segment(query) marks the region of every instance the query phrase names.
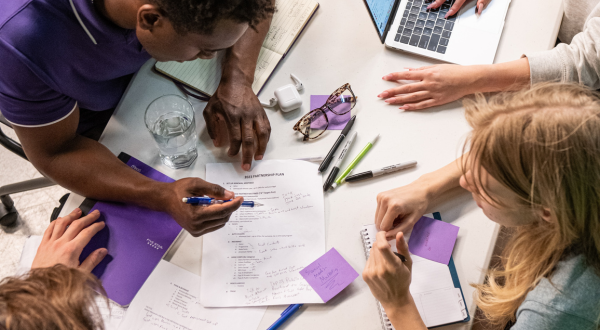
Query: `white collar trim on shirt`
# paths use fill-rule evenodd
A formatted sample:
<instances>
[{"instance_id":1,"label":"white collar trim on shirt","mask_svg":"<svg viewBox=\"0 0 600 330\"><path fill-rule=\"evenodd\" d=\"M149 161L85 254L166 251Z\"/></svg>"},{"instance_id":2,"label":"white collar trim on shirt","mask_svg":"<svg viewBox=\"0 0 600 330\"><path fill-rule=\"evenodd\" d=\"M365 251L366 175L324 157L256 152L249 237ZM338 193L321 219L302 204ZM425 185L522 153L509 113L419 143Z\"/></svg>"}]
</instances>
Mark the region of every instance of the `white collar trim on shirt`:
<instances>
[{"instance_id":1,"label":"white collar trim on shirt","mask_svg":"<svg viewBox=\"0 0 600 330\"><path fill-rule=\"evenodd\" d=\"M78 103L76 101L75 104L71 111L68 114L61 118L52 122L43 124L33 125L27 125L17 124L12 122L5 118L11 125L15 126L31 128L48 126L59 122L65 119L71 115L77 107Z\"/></svg>"},{"instance_id":2,"label":"white collar trim on shirt","mask_svg":"<svg viewBox=\"0 0 600 330\"><path fill-rule=\"evenodd\" d=\"M95 45L97 45L97 43L95 39L87 28L84 24L79 15L73 2L73 0L69 0L70 4L77 19L80 24L84 30L90 38Z\"/></svg>"}]
</instances>

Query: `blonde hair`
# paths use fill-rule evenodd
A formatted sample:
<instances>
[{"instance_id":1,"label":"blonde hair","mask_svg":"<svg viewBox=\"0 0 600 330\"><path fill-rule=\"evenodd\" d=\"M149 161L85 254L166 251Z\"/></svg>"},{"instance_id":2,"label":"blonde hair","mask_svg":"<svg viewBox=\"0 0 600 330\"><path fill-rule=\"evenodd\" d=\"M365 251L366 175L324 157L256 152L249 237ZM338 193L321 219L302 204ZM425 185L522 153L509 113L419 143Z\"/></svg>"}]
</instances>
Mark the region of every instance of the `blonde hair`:
<instances>
[{"instance_id":1,"label":"blonde hair","mask_svg":"<svg viewBox=\"0 0 600 330\"><path fill-rule=\"evenodd\" d=\"M548 209L556 221L552 223L536 217L534 211L526 216L533 217L533 224L518 227L502 254L500 267L489 270L486 284L476 285L476 302L488 321L493 325L500 328L515 320L516 312L528 293L545 277L550 278L558 262L570 254L582 254L587 264L600 274L600 105L597 94L582 86L571 84L545 83L520 92L499 94L487 100L481 95L465 101L466 117L473 129L470 138L470 152L463 162L463 172L470 164L475 173L482 168L502 184L518 195L522 205L528 206L531 210ZM479 180L475 185L485 193L485 188Z\"/></svg>"},{"instance_id":2,"label":"blonde hair","mask_svg":"<svg viewBox=\"0 0 600 330\"><path fill-rule=\"evenodd\" d=\"M99 316L98 308L95 302L95 291L104 294L104 290L98 280L92 275L61 265L57 265L53 267L34 269L24 276L6 278L0 282L0 329L14 330L97 330L104 329L102 320Z\"/></svg>"}]
</instances>

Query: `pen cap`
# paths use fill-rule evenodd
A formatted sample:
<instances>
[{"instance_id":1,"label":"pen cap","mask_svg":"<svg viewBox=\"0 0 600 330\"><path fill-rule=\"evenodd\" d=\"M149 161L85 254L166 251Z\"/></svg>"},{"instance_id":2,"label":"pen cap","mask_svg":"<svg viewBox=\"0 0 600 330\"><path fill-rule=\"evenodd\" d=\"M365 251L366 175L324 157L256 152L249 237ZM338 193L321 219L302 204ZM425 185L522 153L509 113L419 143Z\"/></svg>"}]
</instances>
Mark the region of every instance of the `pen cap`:
<instances>
[{"instance_id":1,"label":"pen cap","mask_svg":"<svg viewBox=\"0 0 600 330\"><path fill-rule=\"evenodd\" d=\"M380 134L376 134L378 135L376 136L372 139L370 143L373 144L377 141L380 136Z\"/></svg>"}]
</instances>

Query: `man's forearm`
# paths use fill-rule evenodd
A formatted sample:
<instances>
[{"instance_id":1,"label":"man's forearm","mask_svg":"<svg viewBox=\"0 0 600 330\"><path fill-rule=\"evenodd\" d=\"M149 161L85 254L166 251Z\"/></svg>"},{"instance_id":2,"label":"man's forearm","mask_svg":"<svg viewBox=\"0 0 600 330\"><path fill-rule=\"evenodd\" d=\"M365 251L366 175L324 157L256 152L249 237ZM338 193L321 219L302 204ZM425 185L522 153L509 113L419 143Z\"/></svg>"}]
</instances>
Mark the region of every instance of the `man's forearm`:
<instances>
[{"instance_id":1,"label":"man's forearm","mask_svg":"<svg viewBox=\"0 0 600 330\"><path fill-rule=\"evenodd\" d=\"M157 210L164 211L166 195L165 183L161 183L148 178L130 168L113 155L108 149L98 142L79 136L71 141L68 146L57 153L52 155L39 154L27 154L31 161L43 174L49 177L58 184L74 192L94 199L127 202Z\"/></svg>"},{"instance_id":2,"label":"man's forearm","mask_svg":"<svg viewBox=\"0 0 600 330\"><path fill-rule=\"evenodd\" d=\"M269 17L256 26L256 31L250 27L233 47L229 48L224 59L223 64L222 80L226 81L242 79L248 84L251 85L254 79L254 74L262 44L270 26L272 17Z\"/></svg>"}]
</instances>

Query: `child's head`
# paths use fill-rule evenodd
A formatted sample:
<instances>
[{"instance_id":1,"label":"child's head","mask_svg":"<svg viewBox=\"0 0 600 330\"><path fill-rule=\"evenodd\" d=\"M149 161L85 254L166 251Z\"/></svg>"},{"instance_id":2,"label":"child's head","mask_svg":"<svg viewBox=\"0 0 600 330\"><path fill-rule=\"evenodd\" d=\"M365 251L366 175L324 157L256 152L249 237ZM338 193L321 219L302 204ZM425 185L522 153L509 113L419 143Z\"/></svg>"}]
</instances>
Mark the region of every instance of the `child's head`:
<instances>
[{"instance_id":1,"label":"child's head","mask_svg":"<svg viewBox=\"0 0 600 330\"><path fill-rule=\"evenodd\" d=\"M517 227L517 233L505 251L504 270L490 272L490 285L479 286L479 305L491 320L503 323L511 319L528 291L534 287L542 277L549 276L558 261L568 253L584 254L587 263L600 272L600 99L591 91L581 86L554 83L539 85L520 92L500 94L487 100L481 96L465 102L466 116L473 129L470 141L470 151L463 163L464 175L461 179L461 185L473 193L473 197L489 218L503 225Z\"/></svg>"},{"instance_id":2,"label":"child's head","mask_svg":"<svg viewBox=\"0 0 600 330\"><path fill-rule=\"evenodd\" d=\"M11 329L26 330L49 329L89 330L104 329L95 301L95 292L105 292L98 280L92 275L61 265L57 265L53 267L33 269L29 274L21 277L11 277L0 281L0 329L13 330Z\"/></svg>"}]
</instances>

